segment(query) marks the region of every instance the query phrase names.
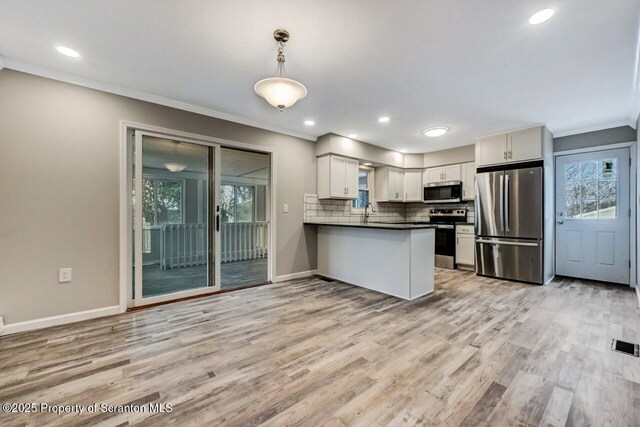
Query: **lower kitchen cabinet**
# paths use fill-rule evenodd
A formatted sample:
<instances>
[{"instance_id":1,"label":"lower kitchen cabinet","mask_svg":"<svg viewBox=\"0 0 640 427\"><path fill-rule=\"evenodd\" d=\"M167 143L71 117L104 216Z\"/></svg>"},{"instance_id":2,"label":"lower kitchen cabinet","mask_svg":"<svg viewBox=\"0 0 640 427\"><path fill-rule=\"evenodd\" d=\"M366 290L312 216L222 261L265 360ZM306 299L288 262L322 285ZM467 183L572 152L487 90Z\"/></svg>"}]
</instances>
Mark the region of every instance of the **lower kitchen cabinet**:
<instances>
[{"instance_id":1,"label":"lower kitchen cabinet","mask_svg":"<svg viewBox=\"0 0 640 427\"><path fill-rule=\"evenodd\" d=\"M475 248L474 225L456 225L456 253L455 257L456 267L460 269L471 270L475 270Z\"/></svg>"}]
</instances>

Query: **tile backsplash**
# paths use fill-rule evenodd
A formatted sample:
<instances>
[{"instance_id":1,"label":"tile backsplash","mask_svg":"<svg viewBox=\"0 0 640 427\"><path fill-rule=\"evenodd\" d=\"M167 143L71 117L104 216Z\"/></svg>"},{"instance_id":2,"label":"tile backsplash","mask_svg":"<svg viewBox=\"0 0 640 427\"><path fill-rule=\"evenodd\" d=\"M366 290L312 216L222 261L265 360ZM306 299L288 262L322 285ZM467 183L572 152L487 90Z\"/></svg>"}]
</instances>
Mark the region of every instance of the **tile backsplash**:
<instances>
[{"instance_id":1,"label":"tile backsplash","mask_svg":"<svg viewBox=\"0 0 640 427\"><path fill-rule=\"evenodd\" d=\"M317 194L304 194L304 222L316 222L321 223L330 222L343 223L363 221L363 211L352 209L352 200L342 200L318 199ZM374 210L370 215L370 220L387 221L429 221L429 210L435 206L422 203L381 203L373 202ZM468 210L467 217L467 222L473 222L474 218L473 202L463 203L464 204L436 205L440 208L459 208L462 206L466 206Z\"/></svg>"}]
</instances>

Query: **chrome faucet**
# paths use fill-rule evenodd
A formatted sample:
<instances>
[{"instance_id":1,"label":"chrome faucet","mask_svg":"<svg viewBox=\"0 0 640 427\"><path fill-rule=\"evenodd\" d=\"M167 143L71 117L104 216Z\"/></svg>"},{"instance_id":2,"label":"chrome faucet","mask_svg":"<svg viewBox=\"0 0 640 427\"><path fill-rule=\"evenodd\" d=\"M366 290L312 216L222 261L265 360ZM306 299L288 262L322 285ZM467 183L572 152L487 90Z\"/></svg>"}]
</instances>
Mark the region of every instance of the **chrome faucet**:
<instances>
[{"instance_id":1,"label":"chrome faucet","mask_svg":"<svg viewBox=\"0 0 640 427\"><path fill-rule=\"evenodd\" d=\"M367 223L369 218L370 214L368 211L369 206L371 206L371 212L375 212L373 205L369 201L365 207L364 216L364 222Z\"/></svg>"}]
</instances>

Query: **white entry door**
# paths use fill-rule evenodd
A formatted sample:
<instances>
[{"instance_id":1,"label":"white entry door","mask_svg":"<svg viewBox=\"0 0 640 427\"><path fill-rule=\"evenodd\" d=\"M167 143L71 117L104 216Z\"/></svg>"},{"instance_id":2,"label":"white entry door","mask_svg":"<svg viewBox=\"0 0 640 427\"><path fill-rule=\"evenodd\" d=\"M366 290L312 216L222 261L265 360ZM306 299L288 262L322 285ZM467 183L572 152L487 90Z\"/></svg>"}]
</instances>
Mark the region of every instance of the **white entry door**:
<instances>
[{"instance_id":1,"label":"white entry door","mask_svg":"<svg viewBox=\"0 0 640 427\"><path fill-rule=\"evenodd\" d=\"M561 156L556 157L556 271L558 275L625 284L629 284L630 270L630 155L628 148L622 148Z\"/></svg>"}]
</instances>

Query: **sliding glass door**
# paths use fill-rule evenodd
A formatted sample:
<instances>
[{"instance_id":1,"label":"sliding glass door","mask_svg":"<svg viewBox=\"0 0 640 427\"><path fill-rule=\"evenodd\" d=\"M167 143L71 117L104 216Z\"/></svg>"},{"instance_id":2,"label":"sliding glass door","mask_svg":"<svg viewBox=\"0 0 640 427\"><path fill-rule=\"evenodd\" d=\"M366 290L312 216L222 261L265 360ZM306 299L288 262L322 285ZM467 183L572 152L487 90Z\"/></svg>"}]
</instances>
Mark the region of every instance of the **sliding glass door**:
<instances>
[{"instance_id":1,"label":"sliding glass door","mask_svg":"<svg viewBox=\"0 0 640 427\"><path fill-rule=\"evenodd\" d=\"M130 301L130 306L142 306L220 290L229 290L269 282L271 193L270 184L271 158L269 154L230 148L198 141L171 137L137 130L134 135L132 168L133 242L133 282Z\"/></svg>"},{"instance_id":2,"label":"sliding glass door","mask_svg":"<svg viewBox=\"0 0 640 427\"><path fill-rule=\"evenodd\" d=\"M134 251L135 255L133 297L134 305L145 305L213 291L220 289L216 260L219 235L216 229L218 198L216 187L216 160L219 156L219 147L172 139L158 135L137 131L135 135L134 186Z\"/></svg>"}]
</instances>

